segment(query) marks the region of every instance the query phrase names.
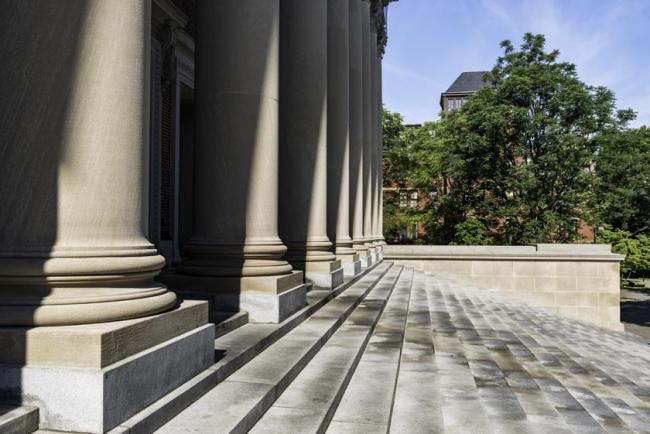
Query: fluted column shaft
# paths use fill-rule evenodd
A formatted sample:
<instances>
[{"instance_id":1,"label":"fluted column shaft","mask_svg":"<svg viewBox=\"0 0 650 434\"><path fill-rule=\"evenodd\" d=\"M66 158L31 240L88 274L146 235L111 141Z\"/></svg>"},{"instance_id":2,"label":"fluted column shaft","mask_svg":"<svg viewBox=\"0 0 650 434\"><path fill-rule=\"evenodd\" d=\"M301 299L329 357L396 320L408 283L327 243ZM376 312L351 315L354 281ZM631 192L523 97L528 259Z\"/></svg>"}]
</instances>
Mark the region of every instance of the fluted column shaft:
<instances>
[{"instance_id":1,"label":"fluted column shaft","mask_svg":"<svg viewBox=\"0 0 650 434\"><path fill-rule=\"evenodd\" d=\"M351 214L350 219L351 233L353 240L353 248L361 255L367 255L364 237L364 172L363 159L364 149L363 142L364 138L363 109L363 48L362 7L365 2L364 0L350 0L349 8L350 16L350 74L349 78L350 100L349 112L350 124L350 206Z\"/></svg>"},{"instance_id":2,"label":"fluted column shaft","mask_svg":"<svg viewBox=\"0 0 650 434\"><path fill-rule=\"evenodd\" d=\"M196 81L196 115L193 235L184 249L184 259L181 272L224 277L273 276L291 273L292 267L282 258L286 250L278 235L278 181L279 17L279 0L199 0L197 4Z\"/></svg>"},{"instance_id":3,"label":"fluted column shaft","mask_svg":"<svg viewBox=\"0 0 650 434\"><path fill-rule=\"evenodd\" d=\"M148 202L148 101L150 13L149 3L135 0L90 0L86 2L42 2L8 1L0 15L0 56L3 60L3 78L0 82L0 163L0 199L0 325L60 325L111 321L144 316L168 309L176 303L175 295L153 280L165 262L146 238Z\"/></svg>"},{"instance_id":4,"label":"fluted column shaft","mask_svg":"<svg viewBox=\"0 0 650 434\"><path fill-rule=\"evenodd\" d=\"M281 0L280 129L280 234L288 248L287 259L297 267L302 268L304 264L334 261L335 257L331 251L332 244L327 235L327 33L327 0Z\"/></svg>"},{"instance_id":5,"label":"fluted column shaft","mask_svg":"<svg viewBox=\"0 0 650 434\"><path fill-rule=\"evenodd\" d=\"M372 150L371 169L371 189L372 199L371 222L371 234L373 245L377 246L379 238L378 235L379 188L378 184L379 180L379 170L378 165L379 153L378 144L379 140L378 119L378 106L379 102L378 83L378 69L377 60L378 56L377 33L375 23L371 22L370 58L371 80L371 105L370 109L371 121L371 141L370 145Z\"/></svg>"},{"instance_id":6,"label":"fluted column shaft","mask_svg":"<svg viewBox=\"0 0 650 434\"><path fill-rule=\"evenodd\" d=\"M372 247L373 240L372 223L373 200L372 167L373 156L374 152L373 147L373 133L374 123L372 113L372 79L374 68L374 64L372 56L372 42L373 34L371 30L370 7L368 2L362 1L361 5L362 27L363 32L362 37L363 42L362 53L363 107L363 169L364 205L363 204L364 222L364 239L365 243L368 247Z\"/></svg>"},{"instance_id":7,"label":"fluted column shaft","mask_svg":"<svg viewBox=\"0 0 650 434\"><path fill-rule=\"evenodd\" d=\"M381 81L380 77L381 71L381 59L375 38L373 64L374 69L373 92L374 98L373 105L374 143L373 141L374 153L373 166L374 178L373 182L374 188L373 217L373 233L376 244L380 245L381 237L380 219L382 191L381 176L381 162L382 156L381 141L381 92L380 94Z\"/></svg>"},{"instance_id":8,"label":"fluted column shaft","mask_svg":"<svg viewBox=\"0 0 650 434\"><path fill-rule=\"evenodd\" d=\"M385 245L385 239L383 233L383 178L383 172L384 168L383 161L383 87L382 60L382 54L380 54L377 59L378 71L378 122L378 171L379 169L378 192L379 196L378 203L379 203L378 218L379 222L378 227L378 235L380 244Z\"/></svg>"},{"instance_id":9,"label":"fluted column shaft","mask_svg":"<svg viewBox=\"0 0 650 434\"><path fill-rule=\"evenodd\" d=\"M349 111L350 97L350 85L349 81L350 63L349 0L329 0L328 5L328 45L327 49L328 55L327 128L328 154L328 232L330 239L334 241L334 251L340 260L355 254L350 233L350 119Z\"/></svg>"}]
</instances>

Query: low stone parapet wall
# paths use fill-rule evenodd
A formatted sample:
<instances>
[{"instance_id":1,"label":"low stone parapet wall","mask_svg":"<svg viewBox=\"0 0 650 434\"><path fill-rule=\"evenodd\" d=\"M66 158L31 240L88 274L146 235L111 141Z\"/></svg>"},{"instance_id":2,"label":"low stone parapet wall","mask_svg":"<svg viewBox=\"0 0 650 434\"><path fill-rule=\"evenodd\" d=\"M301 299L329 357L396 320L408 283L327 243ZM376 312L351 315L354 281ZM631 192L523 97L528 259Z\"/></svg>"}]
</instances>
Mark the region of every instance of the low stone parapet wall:
<instances>
[{"instance_id":1,"label":"low stone parapet wall","mask_svg":"<svg viewBox=\"0 0 650 434\"><path fill-rule=\"evenodd\" d=\"M613 254L609 245L599 244L538 244L527 246L424 246L386 245L384 251L385 259L412 266L438 276L463 280L476 285L571 318L586 321L610 328L622 330L620 319L620 262L625 258L621 255Z\"/></svg>"}]
</instances>

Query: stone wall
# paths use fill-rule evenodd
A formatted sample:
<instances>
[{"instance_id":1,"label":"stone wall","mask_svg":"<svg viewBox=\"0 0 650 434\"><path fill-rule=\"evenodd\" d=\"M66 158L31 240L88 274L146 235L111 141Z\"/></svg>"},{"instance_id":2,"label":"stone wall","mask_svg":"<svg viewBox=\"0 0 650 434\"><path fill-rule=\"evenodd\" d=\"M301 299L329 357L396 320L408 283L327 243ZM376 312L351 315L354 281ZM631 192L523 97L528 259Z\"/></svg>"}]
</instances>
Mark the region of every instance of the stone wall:
<instances>
[{"instance_id":1,"label":"stone wall","mask_svg":"<svg viewBox=\"0 0 650 434\"><path fill-rule=\"evenodd\" d=\"M477 286L496 291L505 295L568 317L581 320L614 329L622 329L620 321L620 288L619 263L624 259L622 255L613 254L609 245L589 244L538 244L530 246L399 246L393 245L385 246L385 259L410 265L438 276L464 280Z\"/></svg>"}]
</instances>

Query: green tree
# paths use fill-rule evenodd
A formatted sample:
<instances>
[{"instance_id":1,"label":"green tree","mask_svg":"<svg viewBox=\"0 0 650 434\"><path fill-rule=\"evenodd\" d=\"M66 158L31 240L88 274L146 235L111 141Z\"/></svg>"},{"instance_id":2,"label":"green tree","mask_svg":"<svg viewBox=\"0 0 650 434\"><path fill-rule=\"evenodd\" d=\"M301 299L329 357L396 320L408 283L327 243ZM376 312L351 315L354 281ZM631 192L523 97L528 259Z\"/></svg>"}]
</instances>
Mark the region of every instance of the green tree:
<instances>
[{"instance_id":1,"label":"green tree","mask_svg":"<svg viewBox=\"0 0 650 434\"><path fill-rule=\"evenodd\" d=\"M597 158L596 170L597 178L596 199L595 207L598 213L599 220L614 227L635 233L650 233L650 129L644 126L638 129L610 132L599 137L601 149Z\"/></svg>"},{"instance_id":2,"label":"green tree","mask_svg":"<svg viewBox=\"0 0 650 434\"><path fill-rule=\"evenodd\" d=\"M576 240L578 220L594 221L592 213L594 176L593 170L600 135L621 130L634 115L630 110L616 111L614 93L603 87L591 87L579 80L574 64L558 61L559 51L545 52L545 36L527 33L518 51L509 40L502 43L504 52L486 78L490 85L473 95L461 109L443 113L438 132L442 140L440 164L452 182L452 188L439 204L442 211L452 219L465 219L471 214L492 229L491 233L497 243L518 244L536 242L566 242Z\"/></svg>"},{"instance_id":3,"label":"green tree","mask_svg":"<svg viewBox=\"0 0 650 434\"><path fill-rule=\"evenodd\" d=\"M650 237L643 235L633 236L630 232L619 229L613 229L610 227L606 227L598 231L598 243L610 244L614 252L625 255L625 259L621 264L621 273L627 277L646 275L650 269Z\"/></svg>"},{"instance_id":4,"label":"green tree","mask_svg":"<svg viewBox=\"0 0 650 434\"><path fill-rule=\"evenodd\" d=\"M491 239L485 226L481 221L474 217L470 216L464 221L456 225L455 226L455 239L454 244L465 245L488 245L492 244Z\"/></svg>"},{"instance_id":5,"label":"green tree","mask_svg":"<svg viewBox=\"0 0 650 434\"><path fill-rule=\"evenodd\" d=\"M442 142L438 135L438 122L427 122L420 126L406 127L400 114L384 109L383 125L384 131L384 186L388 188L384 195L384 227L385 237L395 240L399 239L400 228L413 227L417 224L424 224L427 229L427 236L418 242L439 243L440 239L436 237L438 233L436 198L443 194L444 182L440 160ZM427 199L425 208L399 207L399 189L417 190L419 196Z\"/></svg>"}]
</instances>

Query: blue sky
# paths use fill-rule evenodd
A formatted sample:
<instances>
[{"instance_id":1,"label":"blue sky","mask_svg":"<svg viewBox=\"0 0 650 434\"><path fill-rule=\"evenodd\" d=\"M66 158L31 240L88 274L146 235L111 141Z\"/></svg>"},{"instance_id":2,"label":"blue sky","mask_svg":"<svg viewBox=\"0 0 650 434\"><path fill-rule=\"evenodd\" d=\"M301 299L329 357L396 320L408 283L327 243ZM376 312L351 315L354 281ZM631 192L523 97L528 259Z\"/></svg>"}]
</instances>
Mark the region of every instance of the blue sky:
<instances>
[{"instance_id":1,"label":"blue sky","mask_svg":"<svg viewBox=\"0 0 650 434\"><path fill-rule=\"evenodd\" d=\"M500 40L509 39L518 46L525 32L541 33L547 36L547 49L560 49L562 60L574 63L582 80L591 85L604 85L616 93L619 108L633 108L639 115L633 126L650 125L650 0L401 0L390 5L388 13L389 39L383 66L383 98L388 110L400 112L408 123L417 123L438 118L440 95L462 71L490 70L502 51L499 46Z\"/></svg>"}]
</instances>

